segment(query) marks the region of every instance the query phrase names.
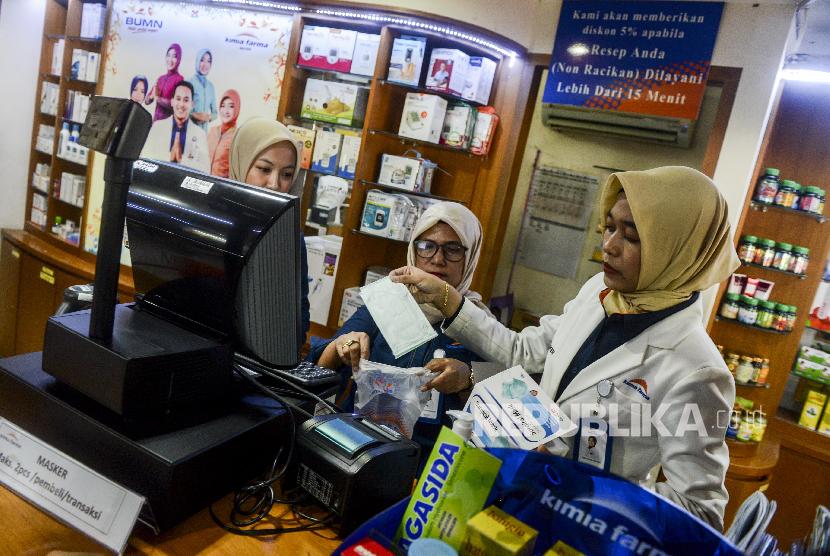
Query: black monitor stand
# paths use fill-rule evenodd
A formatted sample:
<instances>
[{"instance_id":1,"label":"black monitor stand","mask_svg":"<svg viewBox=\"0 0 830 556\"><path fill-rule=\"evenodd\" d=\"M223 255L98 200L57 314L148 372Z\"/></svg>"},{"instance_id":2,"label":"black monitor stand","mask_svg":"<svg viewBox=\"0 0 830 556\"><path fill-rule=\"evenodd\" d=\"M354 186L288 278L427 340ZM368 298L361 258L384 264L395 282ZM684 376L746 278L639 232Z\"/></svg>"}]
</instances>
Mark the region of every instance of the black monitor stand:
<instances>
[{"instance_id":1,"label":"black monitor stand","mask_svg":"<svg viewBox=\"0 0 830 556\"><path fill-rule=\"evenodd\" d=\"M199 335L168 323L131 305L116 305L121 252L128 190L132 179L133 163L138 159L151 125L151 115L138 104L126 99L93 97L79 140L80 144L107 155L104 177L105 186L92 309L49 318L44 340L43 369L54 377L127 419L155 418L170 412L217 401L226 395L232 373L232 351L227 343Z\"/></svg>"},{"instance_id":2,"label":"black monitor stand","mask_svg":"<svg viewBox=\"0 0 830 556\"><path fill-rule=\"evenodd\" d=\"M273 400L233 390L230 346L189 332L128 305L115 305L127 191L131 180L133 161L137 159L150 127L150 114L130 100L93 97L79 142L108 156L105 173L106 186L92 309L50 318L47 324L44 351L0 360L0 415L60 451L146 498L145 519L159 529L166 529L268 468L286 434L287 410Z\"/></svg>"}]
</instances>

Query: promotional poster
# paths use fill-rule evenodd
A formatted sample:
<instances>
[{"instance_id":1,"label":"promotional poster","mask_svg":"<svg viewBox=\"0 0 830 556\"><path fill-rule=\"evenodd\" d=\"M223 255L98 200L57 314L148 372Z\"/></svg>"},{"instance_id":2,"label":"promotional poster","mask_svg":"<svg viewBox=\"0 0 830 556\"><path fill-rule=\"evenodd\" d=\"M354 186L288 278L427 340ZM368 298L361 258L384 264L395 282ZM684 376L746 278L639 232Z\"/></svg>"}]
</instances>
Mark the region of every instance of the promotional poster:
<instances>
[{"instance_id":1,"label":"promotional poster","mask_svg":"<svg viewBox=\"0 0 830 556\"><path fill-rule=\"evenodd\" d=\"M153 124L141 156L178 163L216 176L227 177L229 149L236 129L251 117L276 118L293 16L191 4L127 0L116 0L113 5L111 22L102 49L106 54L102 96L129 98L141 104L153 116ZM103 177L104 157L97 154L94 158L83 249L93 253L97 250L104 185ZM127 251L122 256L122 263L129 264Z\"/></svg>"}]
</instances>

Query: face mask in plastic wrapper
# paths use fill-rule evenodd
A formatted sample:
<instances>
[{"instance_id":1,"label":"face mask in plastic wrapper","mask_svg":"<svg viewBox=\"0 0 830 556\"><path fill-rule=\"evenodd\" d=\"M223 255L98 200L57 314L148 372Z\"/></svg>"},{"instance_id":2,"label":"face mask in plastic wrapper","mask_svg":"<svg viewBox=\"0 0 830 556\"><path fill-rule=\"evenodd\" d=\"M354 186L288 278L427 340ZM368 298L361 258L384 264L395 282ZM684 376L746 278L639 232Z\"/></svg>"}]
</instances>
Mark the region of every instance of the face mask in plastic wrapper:
<instances>
[{"instance_id":1,"label":"face mask in plastic wrapper","mask_svg":"<svg viewBox=\"0 0 830 556\"><path fill-rule=\"evenodd\" d=\"M432 379L431 373L423 368L415 368L407 369L361 360L359 366L359 371L354 377L356 385L355 408L359 415L369 418L376 423L386 425L404 435L408 438L412 437L414 426L430 397L430 392L420 392L420 387Z\"/></svg>"},{"instance_id":2,"label":"face mask in plastic wrapper","mask_svg":"<svg viewBox=\"0 0 830 556\"><path fill-rule=\"evenodd\" d=\"M396 359L431 340L438 335L435 331L404 284L394 283L387 277L360 288L360 294L377 326L390 347Z\"/></svg>"}]
</instances>

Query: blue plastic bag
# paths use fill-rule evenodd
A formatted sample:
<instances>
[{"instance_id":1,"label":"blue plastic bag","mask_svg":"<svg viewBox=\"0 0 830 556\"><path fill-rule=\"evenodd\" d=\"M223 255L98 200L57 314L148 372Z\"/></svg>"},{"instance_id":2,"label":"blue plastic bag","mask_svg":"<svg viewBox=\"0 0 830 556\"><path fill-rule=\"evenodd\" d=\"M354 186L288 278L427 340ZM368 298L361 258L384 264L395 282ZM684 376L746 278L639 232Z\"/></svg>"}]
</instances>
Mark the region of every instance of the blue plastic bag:
<instances>
[{"instance_id":1,"label":"blue plastic bag","mask_svg":"<svg viewBox=\"0 0 830 556\"><path fill-rule=\"evenodd\" d=\"M487 504L494 504L538 531L534 554L542 554L558 542L585 554L629 555L700 555L737 556L742 553L716 530L667 499L640 486L601 470L567 459L541 453L507 449L489 449L503 463Z\"/></svg>"},{"instance_id":2,"label":"blue plastic bag","mask_svg":"<svg viewBox=\"0 0 830 556\"><path fill-rule=\"evenodd\" d=\"M541 555L558 543L566 545L586 555L686 555L741 556L741 552L716 530L667 499L622 478L575 461L546 454L515 449L491 448L490 452L503 462L485 507L494 504L539 532L532 554ZM408 503L408 497L374 517L351 534L333 554L337 554L374 532L392 541Z\"/></svg>"}]
</instances>

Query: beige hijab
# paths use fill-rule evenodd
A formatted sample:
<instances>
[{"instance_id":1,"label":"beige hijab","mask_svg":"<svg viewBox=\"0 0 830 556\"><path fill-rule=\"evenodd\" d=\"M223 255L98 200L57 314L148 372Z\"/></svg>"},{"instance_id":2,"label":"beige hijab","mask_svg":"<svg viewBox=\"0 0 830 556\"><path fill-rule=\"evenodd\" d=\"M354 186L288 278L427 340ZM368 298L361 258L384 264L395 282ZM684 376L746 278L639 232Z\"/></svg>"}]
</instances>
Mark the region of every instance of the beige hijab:
<instances>
[{"instance_id":1,"label":"beige hijab","mask_svg":"<svg viewBox=\"0 0 830 556\"><path fill-rule=\"evenodd\" d=\"M449 202L438 202L425 210L415 224L407 252L407 265L416 266L416 259L414 243L421 235L440 222L448 224L456 233L459 237L462 245L467 248L465 253L464 268L461 282L456 288L464 297L489 313L489 310L483 302L480 294L469 289L471 285L480 254L482 241L482 229L479 220L469 209L459 203ZM429 304L421 304L420 307L430 322L434 324L443 320L443 316L436 308Z\"/></svg>"},{"instance_id":2,"label":"beige hijab","mask_svg":"<svg viewBox=\"0 0 830 556\"><path fill-rule=\"evenodd\" d=\"M640 273L636 291L625 293L612 290L602 301L607 313L638 313L660 310L674 305L690 297L694 292L703 290L726 279L739 265L727 216L727 206L711 179L690 167L668 166L645 171L632 171L612 174L607 181L601 197L601 217L603 221L617 200L620 191L624 189L640 237L641 251Z\"/></svg>"},{"instance_id":3,"label":"beige hijab","mask_svg":"<svg viewBox=\"0 0 830 556\"><path fill-rule=\"evenodd\" d=\"M238 129L230 147L229 164L229 177L233 180L244 182L250 168L260 153L274 145L281 142L288 142L294 147L296 155L295 178L288 193L297 196L302 196L303 180L296 179L298 175L302 145L292 132L284 125L278 121L257 117L248 120Z\"/></svg>"}]
</instances>

